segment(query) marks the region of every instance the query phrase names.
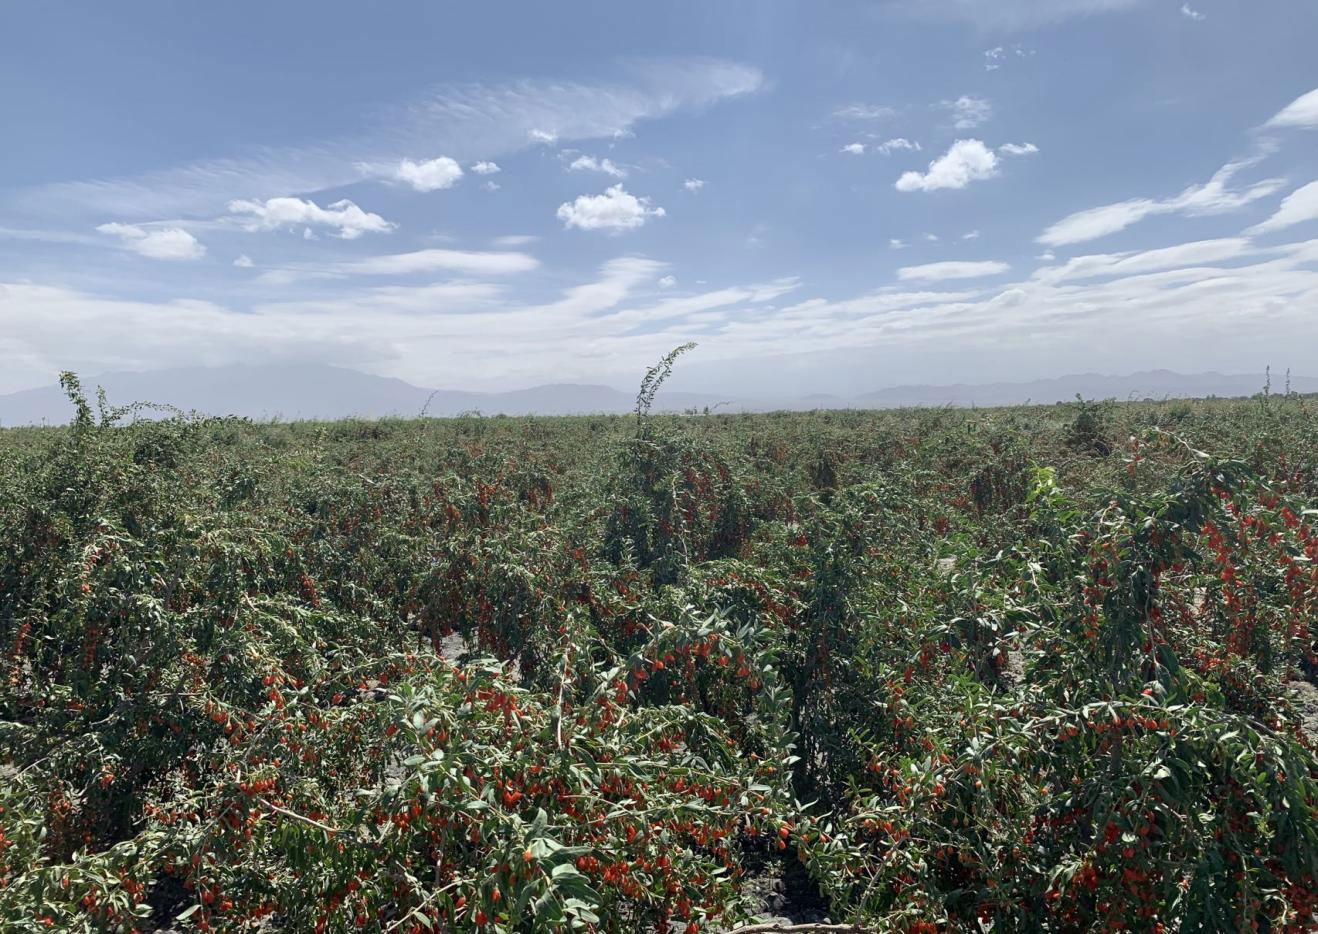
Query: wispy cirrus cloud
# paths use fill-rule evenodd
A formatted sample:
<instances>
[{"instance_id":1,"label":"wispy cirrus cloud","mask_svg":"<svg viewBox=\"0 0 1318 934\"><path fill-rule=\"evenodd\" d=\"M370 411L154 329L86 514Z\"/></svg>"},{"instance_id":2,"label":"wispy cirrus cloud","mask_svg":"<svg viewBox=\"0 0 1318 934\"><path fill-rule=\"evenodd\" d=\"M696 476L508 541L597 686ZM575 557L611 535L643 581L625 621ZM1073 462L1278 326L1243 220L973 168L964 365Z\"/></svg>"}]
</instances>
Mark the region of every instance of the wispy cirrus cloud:
<instances>
[{"instance_id":1,"label":"wispy cirrus cloud","mask_svg":"<svg viewBox=\"0 0 1318 934\"><path fill-rule=\"evenodd\" d=\"M997 261L965 262L948 261L899 268L898 279L902 281L937 281L978 278L999 275L1010 270L1010 264Z\"/></svg>"},{"instance_id":2,"label":"wispy cirrus cloud","mask_svg":"<svg viewBox=\"0 0 1318 934\"><path fill-rule=\"evenodd\" d=\"M885 120L896 116L900 112L891 106L860 103L853 103L836 108L832 115L841 120L868 121Z\"/></svg>"},{"instance_id":3,"label":"wispy cirrus cloud","mask_svg":"<svg viewBox=\"0 0 1318 934\"><path fill-rule=\"evenodd\" d=\"M363 125L357 134L291 147L260 147L221 157L130 176L76 180L0 192L0 205L18 215L64 217L118 217L130 222L168 217L208 217L221 213L228 202L309 194L362 181L362 167L398 166L402 154L438 152L458 161L486 160L530 146L533 130L557 140L610 139L640 123L681 111L695 110L760 89L764 75L755 67L713 59L674 59L639 62L622 67L616 80L592 82L522 80L503 84L444 85Z\"/></svg>"},{"instance_id":4,"label":"wispy cirrus cloud","mask_svg":"<svg viewBox=\"0 0 1318 934\"><path fill-rule=\"evenodd\" d=\"M1263 234L1278 231L1307 221L1318 220L1318 180L1296 189L1284 199L1276 212L1266 220L1250 228L1248 234Z\"/></svg>"},{"instance_id":5,"label":"wispy cirrus cloud","mask_svg":"<svg viewBox=\"0 0 1318 934\"><path fill-rule=\"evenodd\" d=\"M425 384L477 385L497 380L506 386L634 373L682 340L698 339L701 360L713 363L861 351L891 355L916 374L951 346L967 361L991 352L1007 366L1035 365L1040 348L1082 348L1085 365L1111 370L1159 366L1234 370L1277 359L1276 334L1285 333L1296 348L1318 343L1318 323L1310 311L1318 297L1318 240L1259 247L1242 238L1168 245L1154 250L1094 255L1036 269L1018 280L979 282L947 273L1004 274L977 263L964 270L909 267L920 272L841 297L823 297L795 278L727 285L689 294L658 297L670 272L664 262L626 255L602 264L594 275L542 301L518 300L507 283L458 281L363 287L336 282L321 294L282 300L261 299L241 308L192 299L161 301L114 298L55 285L11 281L0 286L0 352L11 365L0 376L0 391L49 383L51 373L68 368L90 372L243 361L308 360L344 364ZM1133 328L1142 336L1136 347L1128 339Z\"/></svg>"},{"instance_id":6,"label":"wispy cirrus cloud","mask_svg":"<svg viewBox=\"0 0 1318 934\"><path fill-rule=\"evenodd\" d=\"M1270 119L1264 126L1273 129L1299 128L1301 129L1318 128L1318 89L1314 89L1298 98Z\"/></svg>"},{"instance_id":7,"label":"wispy cirrus cloud","mask_svg":"<svg viewBox=\"0 0 1318 934\"><path fill-rule=\"evenodd\" d=\"M978 0L884 0L880 8L908 18L964 22L986 31L1007 32L1046 25L1070 19L1129 10L1140 4L1144 0L995 0L989 3Z\"/></svg>"},{"instance_id":8,"label":"wispy cirrus cloud","mask_svg":"<svg viewBox=\"0 0 1318 934\"><path fill-rule=\"evenodd\" d=\"M949 112L953 121L953 127L960 130L977 128L987 122L992 117L992 105L987 99L966 95L952 100L945 100L936 105L937 109Z\"/></svg>"},{"instance_id":9,"label":"wispy cirrus cloud","mask_svg":"<svg viewBox=\"0 0 1318 934\"><path fill-rule=\"evenodd\" d=\"M1270 150L1265 148L1260 154L1226 164L1206 183L1188 187L1176 196L1163 199L1138 198L1075 212L1050 225L1035 241L1048 246L1064 246L1091 241L1123 230L1151 216L1175 214L1194 216L1226 213L1240 209L1279 190L1284 183L1278 178L1265 179L1239 188L1232 188L1230 183L1242 171L1257 164Z\"/></svg>"}]
</instances>

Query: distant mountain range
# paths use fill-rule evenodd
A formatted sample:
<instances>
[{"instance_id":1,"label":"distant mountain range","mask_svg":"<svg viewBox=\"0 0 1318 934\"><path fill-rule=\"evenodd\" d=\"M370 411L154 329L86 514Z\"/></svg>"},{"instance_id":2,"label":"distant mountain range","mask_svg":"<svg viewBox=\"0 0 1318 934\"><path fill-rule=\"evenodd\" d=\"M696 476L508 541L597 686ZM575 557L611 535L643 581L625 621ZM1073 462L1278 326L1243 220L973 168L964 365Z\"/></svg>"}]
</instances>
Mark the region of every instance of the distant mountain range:
<instances>
[{"instance_id":1,"label":"distant mountain range","mask_svg":"<svg viewBox=\"0 0 1318 934\"><path fill-rule=\"evenodd\" d=\"M96 387L103 387L112 406L147 401L187 411L283 420L432 415L449 416L470 412L492 415L623 413L633 410L634 394L603 385L553 384L506 392L480 392L426 389L398 380L320 364L250 365L111 373L83 380L94 403ZM1089 399L1127 399L1249 396L1263 389L1264 376L1214 373L1181 374L1160 370L1121 376L1078 374L1028 382L897 386L850 398L824 394L792 398L745 398L661 391L654 408L658 411L749 411L903 407L908 406L992 406L1070 401L1078 394ZM58 385L0 395L0 426L68 422L74 411ZM1291 379L1292 390L1318 393L1318 378L1300 377Z\"/></svg>"},{"instance_id":2,"label":"distant mountain range","mask_svg":"<svg viewBox=\"0 0 1318 934\"><path fill-rule=\"evenodd\" d=\"M929 405L996 406L1032 403L1045 404L1074 400L1077 394L1087 399L1148 399L1223 397L1249 397L1264 390L1266 375L1223 374L1215 372L1182 374L1167 370L1154 370L1119 376L1085 373L1031 381L976 384L897 386L862 395L855 400L863 406L880 408ZM1318 378L1292 377L1289 385L1294 392L1307 393L1318 392ZM1284 392L1284 380L1274 380L1272 392Z\"/></svg>"},{"instance_id":3,"label":"distant mountain range","mask_svg":"<svg viewBox=\"0 0 1318 934\"><path fill-rule=\"evenodd\" d=\"M394 378L376 376L344 368L315 364L249 365L109 373L81 380L94 406L97 387L104 387L110 405L146 402L210 414L235 415L256 419L334 419L348 417L375 418L392 416L415 417L423 413L444 417L470 412L492 415L615 413L632 411L636 396L605 385L553 384L506 392L482 392L425 389ZM61 387L55 385L0 396L0 425L14 425L69 422L74 411ZM719 397L664 392L655 410L682 410L717 405Z\"/></svg>"}]
</instances>

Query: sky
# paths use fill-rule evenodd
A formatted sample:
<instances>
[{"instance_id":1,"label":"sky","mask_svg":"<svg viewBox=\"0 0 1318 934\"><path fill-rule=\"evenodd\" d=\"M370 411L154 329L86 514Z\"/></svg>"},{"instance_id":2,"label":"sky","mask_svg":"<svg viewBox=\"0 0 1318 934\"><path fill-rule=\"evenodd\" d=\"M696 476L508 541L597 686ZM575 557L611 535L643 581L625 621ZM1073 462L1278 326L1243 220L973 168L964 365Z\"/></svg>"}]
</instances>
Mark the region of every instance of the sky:
<instances>
[{"instance_id":1,"label":"sky","mask_svg":"<svg viewBox=\"0 0 1318 934\"><path fill-rule=\"evenodd\" d=\"M51 384L64 368L84 373L240 363L323 362L439 388L510 389L563 381L631 386L670 347L695 340L672 385L687 390L746 394L859 393L894 385L1025 380L1078 372L1318 370L1318 5L1308 0L679 0L662 3L227 2L223 4L48 2L0 5L0 393Z\"/></svg>"}]
</instances>

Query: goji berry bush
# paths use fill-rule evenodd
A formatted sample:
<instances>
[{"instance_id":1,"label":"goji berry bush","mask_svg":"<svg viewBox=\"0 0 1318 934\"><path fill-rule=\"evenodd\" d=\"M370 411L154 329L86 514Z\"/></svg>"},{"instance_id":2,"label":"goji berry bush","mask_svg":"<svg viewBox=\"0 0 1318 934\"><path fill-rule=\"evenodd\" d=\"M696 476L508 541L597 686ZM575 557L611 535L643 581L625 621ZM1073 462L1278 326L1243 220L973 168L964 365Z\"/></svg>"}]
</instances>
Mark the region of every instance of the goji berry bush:
<instances>
[{"instance_id":1,"label":"goji berry bush","mask_svg":"<svg viewBox=\"0 0 1318 934\"><path fill-rule=\"evenodd\" d=\"M1064 405L1000 410L653 415L648 411L678 352L647 374L634 416L267 424L91 405L74 377L65 377L75 416L66 427L0 431L0 928L5 931L534 932L731 931L768 912L756 880L791 875L833 920L868 931L1304 931L1318 929L1318 406L1292 394L1228 401Z\"/></svg>"}]
</instances>

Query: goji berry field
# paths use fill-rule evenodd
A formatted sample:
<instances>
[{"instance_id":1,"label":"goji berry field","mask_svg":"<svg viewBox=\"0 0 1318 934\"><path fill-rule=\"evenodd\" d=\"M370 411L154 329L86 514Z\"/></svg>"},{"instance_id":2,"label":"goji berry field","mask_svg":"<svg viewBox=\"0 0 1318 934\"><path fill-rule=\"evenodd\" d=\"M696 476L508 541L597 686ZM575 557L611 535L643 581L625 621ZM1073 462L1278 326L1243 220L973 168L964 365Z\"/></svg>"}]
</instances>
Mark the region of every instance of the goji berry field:
<instances>
[{"instance_id":1,"label":"goji berry field","mask_svg":"<svg viewBox=\"0 0 1318 934\"><path fill-rule=\"evenodd\" d=\"M1285 393L1238 400L742 415L649 413L672 356L648 376L633 417L479 418L276 424L99 409L66 377L77 414L68 426L0 431L0 930L10 931L609 931L724 931L803 920L765 901L766 880L815 906L813 918L863 931L1307 931L1318 908L1318 657L1318 401Z\"/></svg>"}]
</instances>

